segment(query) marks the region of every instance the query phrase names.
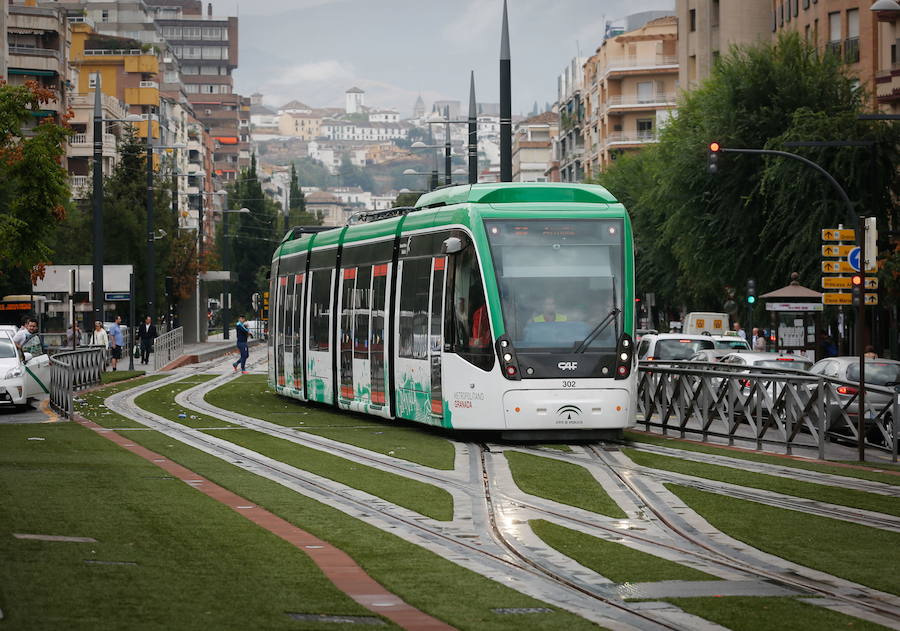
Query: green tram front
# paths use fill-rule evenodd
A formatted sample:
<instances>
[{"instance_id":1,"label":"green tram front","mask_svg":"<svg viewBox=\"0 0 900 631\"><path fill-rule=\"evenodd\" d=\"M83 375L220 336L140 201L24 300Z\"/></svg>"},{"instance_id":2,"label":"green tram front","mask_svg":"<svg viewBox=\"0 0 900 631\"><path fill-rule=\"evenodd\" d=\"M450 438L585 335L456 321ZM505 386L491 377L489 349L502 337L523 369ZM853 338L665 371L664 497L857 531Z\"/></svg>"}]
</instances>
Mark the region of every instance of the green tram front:
<instances>
[{"instance_id":1,"label":"green tram front","mask_svg":"<svg viewBox=\"0 0 900 631\"><path fill-rule=\"evenodd\" d=\"M618 433L633 422L636 389L633 344L633 253L630 222L624 208L601 186L534 183L458 186L423 195L415 208L397 216L298 237L283 243L273 263L273 335L270 341L270 383L281 394L390 418L402 418L455 429L500 431L511 437L545 437L594 438Z\"/></svg>"}]
</instances>

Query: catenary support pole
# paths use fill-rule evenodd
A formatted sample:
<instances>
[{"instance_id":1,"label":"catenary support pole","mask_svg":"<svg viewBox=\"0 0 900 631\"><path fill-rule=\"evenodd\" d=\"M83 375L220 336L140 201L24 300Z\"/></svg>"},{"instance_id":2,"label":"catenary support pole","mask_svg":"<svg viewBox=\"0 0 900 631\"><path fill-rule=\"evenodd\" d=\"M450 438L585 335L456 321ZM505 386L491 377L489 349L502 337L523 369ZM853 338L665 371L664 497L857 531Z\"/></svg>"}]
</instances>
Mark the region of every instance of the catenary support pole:
<instances>
[{"instance_id":1,"label":"catenary support pole","mask_svg":"<svg viewBox=\"0 0 900 631\"><path fill-rule=\"evenodd\" d=\"M477 117L475 93L474 71L471 71L470 80L469 110L468 115L468 184L474 184L478 182L478 157L477 134Z\"/></svg>"},{"instance_id":2,"label":"catenary support pole","mask_svg":"<svg viewBox=\"0 0 900 631\"><path fill-rule=\"evenodd\" d=\"M512 182L512 143L511 98L511 66L507 6L506 0L504 0L502 22L500 61L500 182Z\"/></svg>"},{"instance_id":3,"label":"catenary support pole","mask_svg":"<svg viewBox=\"0 0 900 631\"><path fill-rule=\"evenodd\" d=\"M102 162L103 140L103 123L101 77L98 72L95 76L95 87L93 121L93 288L93 319L91 323L91 331L95 321L104 321L103 313L104 303L104 281L103 277L104 253L103 212L103 169Z\"/></svg>"}]
</instances>

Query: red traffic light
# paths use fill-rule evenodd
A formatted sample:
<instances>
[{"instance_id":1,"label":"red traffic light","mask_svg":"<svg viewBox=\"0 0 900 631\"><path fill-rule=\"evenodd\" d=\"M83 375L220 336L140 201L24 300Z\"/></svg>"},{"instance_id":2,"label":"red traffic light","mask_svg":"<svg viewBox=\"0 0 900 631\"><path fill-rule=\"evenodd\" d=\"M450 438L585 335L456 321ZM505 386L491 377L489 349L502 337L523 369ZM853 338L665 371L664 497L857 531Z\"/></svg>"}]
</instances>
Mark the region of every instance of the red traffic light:
<instances>
[{"instance_id":1,"label":"red traffic light","mask_svg":"<svg viewBox=\"0 0 900 631\"><path fill-rule=\"evenodd\" d=\"M851 278L851 284L854 286L861 286L863 282L862 275L860 274L854 274Z\"/></svg>"},{"instance_id":2,"label":"red traffic light","mask_svg":"<svg viewBox=\"0 0 900 631\"><path fill-rule=\"evenodd\" d=\"M714 152L719 152L721 148L720 144L717 142L711 142L709 145L709 151Z\"/></svg>"}]
</instances>

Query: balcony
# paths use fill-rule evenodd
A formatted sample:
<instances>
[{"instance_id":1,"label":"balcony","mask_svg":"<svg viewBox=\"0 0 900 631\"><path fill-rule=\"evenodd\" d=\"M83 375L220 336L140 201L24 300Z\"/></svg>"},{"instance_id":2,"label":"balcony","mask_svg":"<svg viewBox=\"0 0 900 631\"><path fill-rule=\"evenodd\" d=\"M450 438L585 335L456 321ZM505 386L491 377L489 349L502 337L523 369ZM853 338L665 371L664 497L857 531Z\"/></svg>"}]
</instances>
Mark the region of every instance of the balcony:
<instances>
[{"instance_id":1,"label":"balcony","mask_svg":"<svg viewBox=\"0 0 900 631\"><path fill-rule=\"evenodd\" d=\"M607 110L612 109L653 108L663 106L674 106L676 103L676 95L673 93L656 93L652 95L611 95L604 104Z\"/></svg>"},{"instance_id":2,"label":"balcony","mask_svg":"<svg viewBox=\"0 0 900 631\"><path fill-rule=\"evenodd\" d=\"M125 101L131 105L159 105L159 91L157 82L147 81L142 81L139 88L125 88Z\"/></svg>"},{"instance_id":3,"label":"balcony","mask_svg":"<svg viewBox=\"0 0 900 631\"><path fill-rule=\"evenodd\" d=\"M844 40L844 59L845 63L858 63L860 59L859 37L853 37Z\"/></svg>"},{"instance_id":4,"label":"balcony","mask_svg":"<svg viewBox=\"0 0 900 631\"><path fill-rule=\"evenodd\" d=\"M657 141L657 133L654 129L649 131L621 132L611 132L607 135L605 145L607 147L615 145L638 145L652 143Z\"/></svg>"},{"instance_id":5,"label":"balcony","mask_svg":"<svg viewBox=\"0 0 900 631\"><path fill-rule=\"evenodd\" d=\"M9 53L8 66L10 68L38 71L39 74L43 74L49 71L57 74L61 74L61 56L59 51L53 49L11 45L7 48Z\"/></svg>"},{"instance_id":6,"label":"balcony","mask_svg":"<svg viewBox=\"0 0 900 631\"><path fill-rule=\"evenodd\" d=\"M71 191L72 199L86 199L91 196L92 184L90 176L80 175L69 176L69 186Z\"/></svg>"},{"instance_id":7,"label":"balcony","mask_svg":"<svg viewBox=\"0 0 900 631\"><path fill-rule=\"evenodd\" d=\"M602 70L601 77L604 77L611 73L615 72L665 69L678 70L678 62L676 56L660 55L647 58L628 57L622 58L612 58L607 60L605 65Z\"/></svg>"}]
</instances>

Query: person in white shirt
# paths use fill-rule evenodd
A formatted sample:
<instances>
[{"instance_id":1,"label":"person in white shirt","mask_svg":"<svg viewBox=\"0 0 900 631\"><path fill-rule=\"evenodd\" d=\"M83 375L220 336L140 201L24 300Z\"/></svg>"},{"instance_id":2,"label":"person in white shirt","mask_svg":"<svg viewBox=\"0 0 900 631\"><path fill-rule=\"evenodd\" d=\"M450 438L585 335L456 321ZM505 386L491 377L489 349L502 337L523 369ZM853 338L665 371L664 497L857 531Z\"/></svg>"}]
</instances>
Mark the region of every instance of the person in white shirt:
<instances>
[{"instance_id":1,"label":"person in white shirt","mask_svg":"<svg viewBox=\"0 0 900 631\"><path fill-rule=\"evenodd\" d=\"M108 335L101 321L96 321L92 332L90 336L90 346L100 346L104 348L108 348L109 342Z\"/></svg>"}]
</instances>

